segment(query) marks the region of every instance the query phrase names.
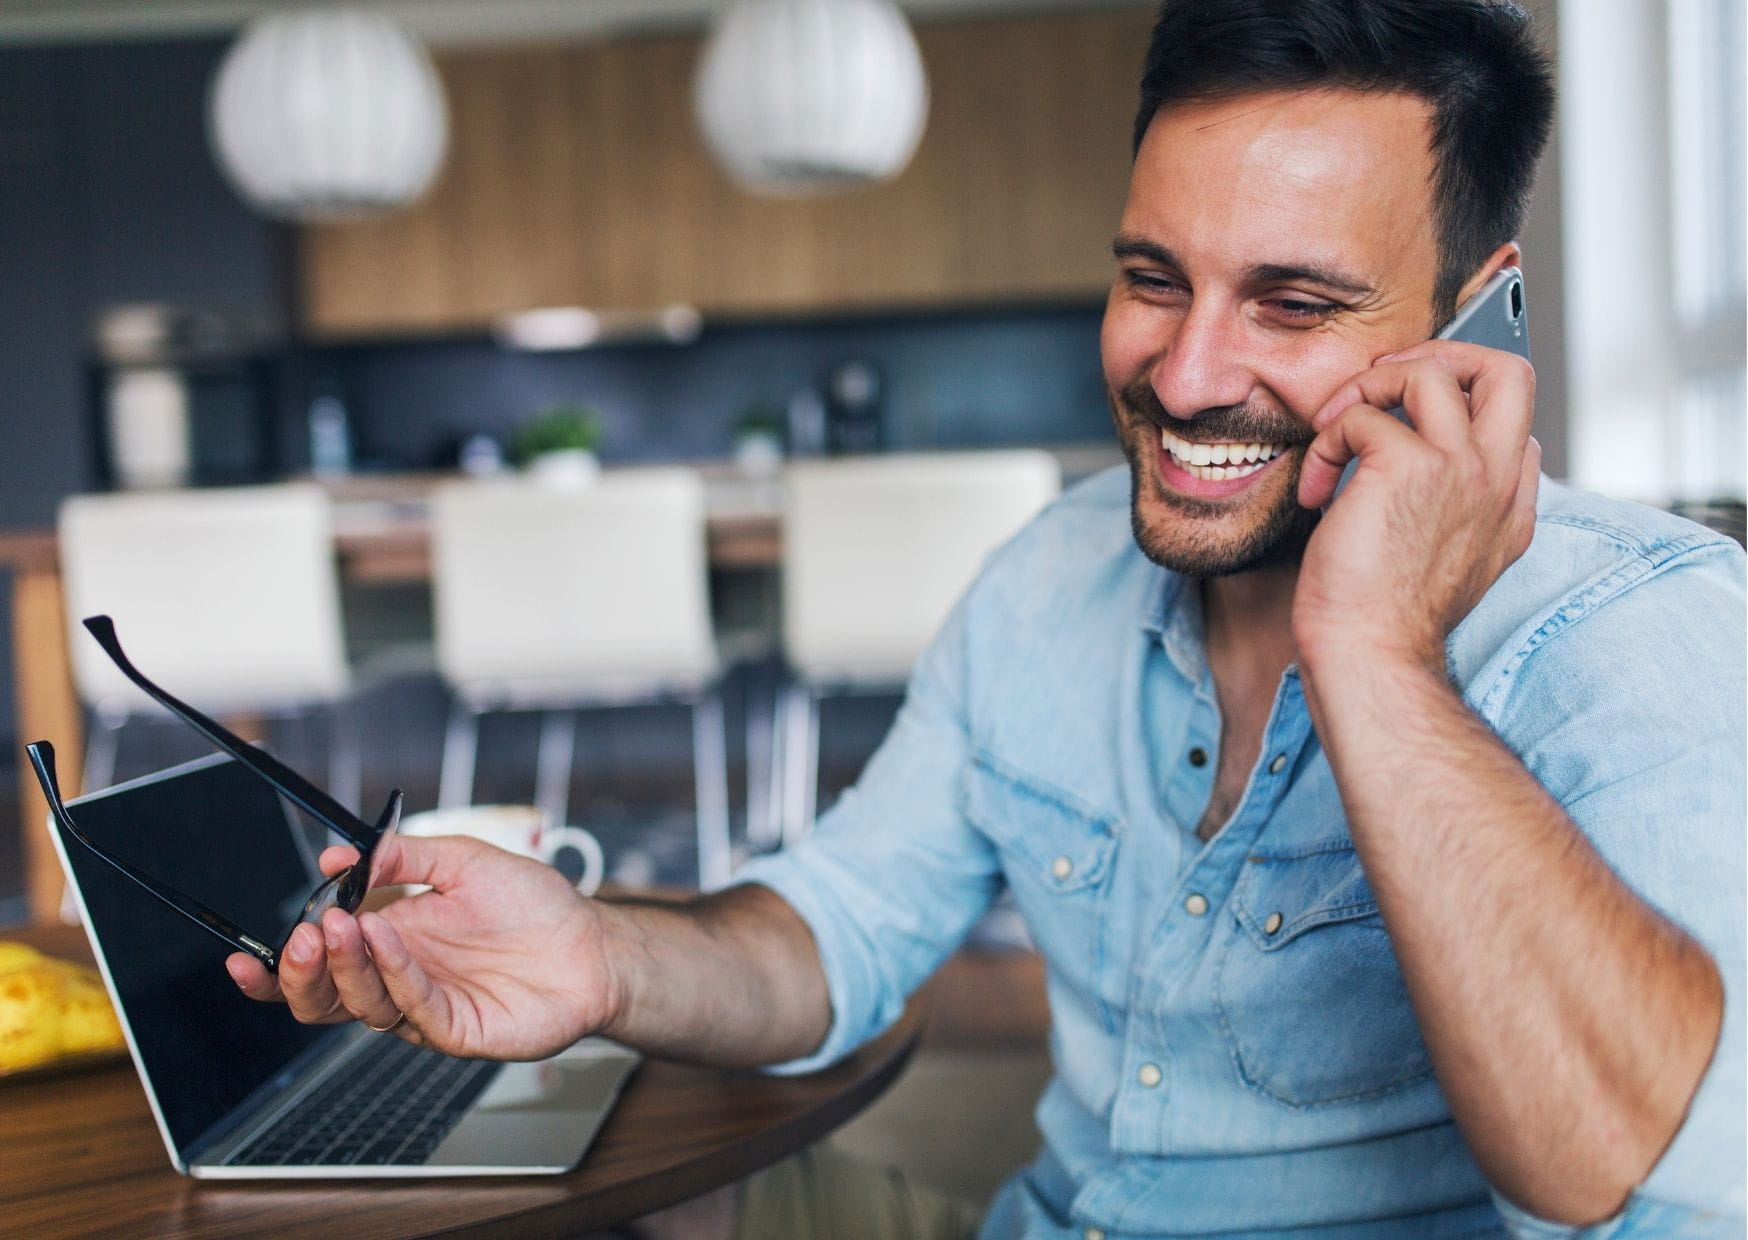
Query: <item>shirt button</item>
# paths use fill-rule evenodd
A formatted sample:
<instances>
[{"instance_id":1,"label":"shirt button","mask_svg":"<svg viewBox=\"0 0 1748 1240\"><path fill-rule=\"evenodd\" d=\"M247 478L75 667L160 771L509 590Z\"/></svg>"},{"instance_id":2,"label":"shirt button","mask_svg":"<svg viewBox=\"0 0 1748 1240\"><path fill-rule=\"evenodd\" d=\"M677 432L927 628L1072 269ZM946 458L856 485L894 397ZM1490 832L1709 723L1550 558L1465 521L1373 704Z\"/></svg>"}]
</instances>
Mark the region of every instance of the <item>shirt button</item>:
<instances>
[{"instance_id":1,"label":"shirt button","mask_svg":"<svg viewBox=\"0 0 1748 1240\"><path fill-rule=\"evenodd\" d=\"M1140 1066L1137 1073L1137 1079L1144 1088L1152 1089L1162 1081L1162 1071L1156 1064L1149 1062Z\"/></svg>"},{"instance_id":2,"label":"shirt button","mask_svg":"<svg viewBox=\"0 0 1748 1240\"><path fill-rule=\"evenodd\" d=\"M1197 893L1189 895L1184 903L1185 910L1192 916L1202 916L1207 912L1209 905L1207 899L1202 895Z\"/></svg>"},{"instance_id":3,"label":"shirt button","mask_svg":"<svg viewBox=\"0 0 1748 1240\"><path fill-rule=\"evenodd\" d=\"M1266 934L1272 935L1278 932L1283 922L1283 915L1278 912L1272 912L1265 920L1263 928Z\"/></svg>"},{"instance_id":4,"label":"shirt button","mask_svg":"<svg viewBox=\"0 0 1748 1240\"><path fill-rule=\"evenodd\" d=\"M1268 769L1271 774L1279 774L1284 768L1287 763L1287 758L1285 754L1277 754L1269 765Z\"/></svg>"},{"instance_id":5,"label":"shirt button","mask_svg":"<svg viewBox=\"0 0 1748 1240\"><path fill-rule=\"evenodd\" d=\"M1051 873L1058 880L1065 880L1073 873L1073 862L1066 856L1059 856L1051 863Z\"/></svg>"},{"instance_id":6,"label":"shirt button","mask_svg":"<svg viewBox=\"0 0 1748 1240\"><path fill-rule=\"evenodd\" d=\"M1199 768L1207 765L1209 755L1204 748L1198 746L1191 749L1187 756L1189 763L1194 767Z\"/></svg>"},{"instance_id":7,"label":"shirt button","mask_svg":"<svg viewBox=\"0 0 1748 1240\"><path fill-rule=\"evenodd\" d=\"M1104 1231L1097 1227L1087 1227L1084 1231L1084 1240L1106 1240L1106 1235Z\"/></svg>"}]
</instances>

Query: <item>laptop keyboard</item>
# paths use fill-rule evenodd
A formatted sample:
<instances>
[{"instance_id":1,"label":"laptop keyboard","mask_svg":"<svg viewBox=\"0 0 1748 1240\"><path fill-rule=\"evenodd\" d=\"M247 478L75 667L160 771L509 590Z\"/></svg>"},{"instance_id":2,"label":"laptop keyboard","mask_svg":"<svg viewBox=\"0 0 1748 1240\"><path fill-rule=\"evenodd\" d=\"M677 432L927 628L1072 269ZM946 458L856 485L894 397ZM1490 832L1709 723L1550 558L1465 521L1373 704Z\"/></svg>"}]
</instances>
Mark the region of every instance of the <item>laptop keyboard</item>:
<instances>
[{"instance_id":1,"label":"laptop keyboard","mask_svg":"<svg viewBox=\"0 0 1748 1240\"><path fill-rule=\"evenodd\" d=\"M229 1166L419 1165L425 1163L502 1066L495 1061L455 1059L392 1037L378 1039L325 1081L320 1089L225 1161Z\"/></svg>"}]
</instances>

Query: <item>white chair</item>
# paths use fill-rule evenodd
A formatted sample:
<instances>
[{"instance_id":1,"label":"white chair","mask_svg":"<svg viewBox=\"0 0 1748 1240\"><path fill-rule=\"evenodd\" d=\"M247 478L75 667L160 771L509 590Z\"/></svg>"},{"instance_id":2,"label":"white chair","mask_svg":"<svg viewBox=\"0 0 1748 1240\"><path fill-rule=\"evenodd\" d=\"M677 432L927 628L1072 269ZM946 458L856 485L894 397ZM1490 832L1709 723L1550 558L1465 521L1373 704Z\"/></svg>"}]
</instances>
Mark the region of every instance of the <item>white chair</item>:
<instances>
[{"instance_id":1,"label":"white chair","mask_svg":"<svg viewBox=\"0 0 1748 1240\"><path fill-rule=\"evenodd\" d=\"M817 796L820 698L836 693L900 693L915 659L929 643L990 552L1007 540L1060 492L1060 469L1053 455L1038 449L860 457L795 463L787 469L782 562L783 645L792 680L779 694L771 741L771 783L748 779L770 802L750 792L749 827L759 844L793 841L811 825ZM749 750L763 750L763 738L751 737Z\"/></svg>"},{"instance_id":2,"label":"white chair","mask_svg":"<svg viewBox=\"0 0 1748 1240\"><path fill-rule=\"evenodd\" d=\"M87 614L110 614L128 655L154 680L206 712L218 716L285 716L323 709L331 715L329 791L341 802L357 809L361 766L354 721L345 706L350 689L328 497L312 484L74 496L59 511L59 537L75 684L93 717L84 778L86 788L102 787L113 778L121 728L131 719L171 717L123 677L78 622Z\"/></svg>"},{"instance_id":3,"label":"white chair","mask_svg":"<svg viewBox=\"0 0 1748 1240\"><path fill-rule=\"evenodd\" d=\"M570 489L521 480L453 483L438 490L433 501L433 579L438 667L454 695L444 751L438 804L446 809L471 802L481 715L500 711L536 711L542 715L536 774L536 802L554 822L565 823L578 709L672 701L692 708L700 886L709 889L725 884L731 871L726 756L718 661L711 630L703 484L695 472L681 468L610 470L593 483Z\"/></svg>"}]
</instances>

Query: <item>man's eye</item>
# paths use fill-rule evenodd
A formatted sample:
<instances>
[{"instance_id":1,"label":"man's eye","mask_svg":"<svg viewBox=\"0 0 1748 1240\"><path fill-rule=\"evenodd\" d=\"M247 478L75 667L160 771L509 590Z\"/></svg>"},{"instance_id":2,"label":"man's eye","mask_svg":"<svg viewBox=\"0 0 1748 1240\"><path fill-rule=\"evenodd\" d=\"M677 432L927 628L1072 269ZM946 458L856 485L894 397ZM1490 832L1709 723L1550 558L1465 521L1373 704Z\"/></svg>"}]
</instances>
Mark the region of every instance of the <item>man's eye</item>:
<instances>
[{"instance_id":1,"label":"man's eye","mask_svg":"<svg viewBox=\"0 0 1748 1240\"><path fill-rule=\"evenodd\" d=\"M1158 294L1174 293L1181 290L1181 286L1173 279L1155 273L1137 270L1125 270L1124 275L1125 280L1131 287L1143 292Z\"/></svg>"},{"instance_id":2,"label":"man's eye","mask_svg":"<svg viewBox=\"0 0 1748 1240\"><path fill-rule=\"evenodd\" d=\"M1311 321L1327 318L1340 308L1335 303L1291 298L1277 298L1266 303L1287 318Z\"/></svg>"}]
</instances>

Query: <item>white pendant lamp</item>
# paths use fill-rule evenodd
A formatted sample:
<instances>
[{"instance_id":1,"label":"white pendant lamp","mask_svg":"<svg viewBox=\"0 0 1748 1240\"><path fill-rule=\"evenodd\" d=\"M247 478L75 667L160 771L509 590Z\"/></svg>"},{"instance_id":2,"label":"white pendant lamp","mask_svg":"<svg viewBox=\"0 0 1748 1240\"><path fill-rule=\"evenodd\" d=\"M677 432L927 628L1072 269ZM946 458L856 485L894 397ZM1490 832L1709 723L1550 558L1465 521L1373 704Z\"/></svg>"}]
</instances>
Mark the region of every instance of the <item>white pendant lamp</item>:
<instances>
[{"instance_id":1,"label":"white pendant lamp","mask_svg":"<svg viewBox=\"0 0 1748 1240\"><path fill-rule=\"evenodd\" d=\"M698 120L709 147L733 178L752 194L795 196L837 191L898 176L913 155L923 130L928 104L924 67L908 22L890 0L735 0L715 22L697 69L694 99Z\"/></svg>"},{"instance_id":2,"label":"white pendant lamp","mask_svg":"<svg viewBox=\"0 0 1748 1240\"><path fill-rule=\"evenodd\" d=\"M422 46L386 16L341 8L270 15L250 23L227 53L213 79L208 98L208 137L218 163L243 198L268 215L299 222L343 218L392 209L415 201L431 183L446 151L448 122L441 85Z\"/></svg>"}]
</instances>

